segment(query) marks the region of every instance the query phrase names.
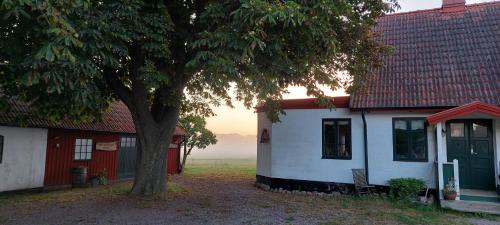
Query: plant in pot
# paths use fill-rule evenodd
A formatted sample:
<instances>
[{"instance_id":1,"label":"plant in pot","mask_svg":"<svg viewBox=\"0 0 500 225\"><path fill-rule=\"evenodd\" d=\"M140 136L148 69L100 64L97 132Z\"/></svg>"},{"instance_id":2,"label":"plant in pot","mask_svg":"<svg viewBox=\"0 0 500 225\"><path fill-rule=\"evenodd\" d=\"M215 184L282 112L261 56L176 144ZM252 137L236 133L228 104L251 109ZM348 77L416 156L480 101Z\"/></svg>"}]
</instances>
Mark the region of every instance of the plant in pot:
<instances>
[{"instance_id":1,"label":"plant in pot","mask_svg":"<svg viewBox=\"0 0 500 225\"><path fill-rule=\"evenodd\" d=\"M94 187L98 186L99 185L107 185L108 181L107 180L107 174L106 170L102 170L102 171L97 172L97 174L91 178L91 186Z\"/></svg>"},{"instance_id":2,"label":"plant in pot","mask_svg":"<svg viewBox=\"0 0 500 225\"><path fill-rule=\"evenodd\" d=\"M107 174L106 170L102 170L104 171L99 171L96 176L97 178L98 184L101 185L107 185L108 181L107 180Z\"/></svg>"},{"instance_id":3,"label":"plant in pot","mask_svg":"<svg viewBox=\"0 0 500 225\"><path fill-rule=\"evenodd\" d=\"M444 199L447 200L455 200L457 195L455 184L455 179L453 178L451 178L445 186L444 190L443 191Z\"/></svg>"}]
</instances>

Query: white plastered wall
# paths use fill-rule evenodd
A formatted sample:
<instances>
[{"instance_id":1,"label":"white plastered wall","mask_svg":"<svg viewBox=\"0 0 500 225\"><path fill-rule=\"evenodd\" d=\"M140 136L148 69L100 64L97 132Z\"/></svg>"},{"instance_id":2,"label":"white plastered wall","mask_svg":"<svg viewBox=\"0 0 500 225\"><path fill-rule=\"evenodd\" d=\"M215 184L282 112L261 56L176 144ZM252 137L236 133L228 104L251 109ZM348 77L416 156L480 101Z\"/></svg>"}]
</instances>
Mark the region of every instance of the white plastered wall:
<instances>
[{"instance_id":1,"label":"white plastered wall","mask_svg":"<svg viewBox=\"0 0 500 225\"><path fill-rule=\"evenodd\" d=\"M435 188L435 175L436 171L435 164L435 142L434 127L430 126L427 127L428 159L426 162L418 162L396 161L393 158L393 135L392 124L393 118L397 118L420 117L425 118L430 114L404 112L390 113L374 112L366 115L368 127L368 141L370 184L387 185L387 180L394 178L412 177L424 180L430 188Z\"/></svg>"},{"instance_id":2,"label":"white plastered wall","mask_svg":"<svg viewBox=\"0 0 500 225\"><path fill-rule=\"evenodd\" d=\"M272 178L278 178L344 183L352 183L352 168L364 168L363 131L363 125L360 113L353 113L343 107L332 111L328 109L302 109L286 110L286 116L280 116L281 122L273 124L272 133ZM322 159L322 120L328 118L351 118L352 148L352 160L330 159Z\"/></svg>"},{"instance_id":3,"label":"white plastered wall","mask_svg":"<svg viewBox=\"0 0 500 225\"><path fill-rule=\"evenodd\" d=\"M271 121L267 117L265 112L259 112L258 115L257 141L257 175L271 177L271 167L272 169L271 160L271 156L272 152L271 149L271 143L273 142L273 138L272 125ZM264 129L267 129L270 139L269 143L261 143L261 135Z\"/></svg>"},{"instance_id":4,"label":"white plastered wall","mask_svg":"<svg viewBox=\"0 0 500 225\"><path fill-rule=\"evenodd\" d=\"M3 157L2 163L0 163L0 192L5 191L17 190L43 187L46 155L47 137L47 130L45 129L12 127L0 126L0 135L4 136Z\"/></svg>"},{"instance_id":5,"label":"white plastered wall","mask_svg":"<svg viewBox=\"0 0 500 225\"><path fill-rule=\"evenodd\" d=\"M286 110L286 115L280 116L281 122L271 124L269 120L265 117L265 113L259 113L258 140L263 128L273 126L269 130L271 138L271 145L258 143L258 163L257 174L264 176L276 178L345 183L352 183L352 168L364 168L363 125L361 114L344 108L340 108L332 111L325 109L300 109ZM387 185L387 181L392 178L407 177L419 178L425 180L430 187L435 187L435 172L434 163L435 157L434 132L433 127L428 127L428 162L405 162L393 160L392 119L399 117L425 117L430 114L397 112L399 113L368 113L366 117L368 126L368 140L370 184ZM322 120L327 118L350 118L352 135L352 160L330 159L322 159Z\"/></svg>"}]
</instances>

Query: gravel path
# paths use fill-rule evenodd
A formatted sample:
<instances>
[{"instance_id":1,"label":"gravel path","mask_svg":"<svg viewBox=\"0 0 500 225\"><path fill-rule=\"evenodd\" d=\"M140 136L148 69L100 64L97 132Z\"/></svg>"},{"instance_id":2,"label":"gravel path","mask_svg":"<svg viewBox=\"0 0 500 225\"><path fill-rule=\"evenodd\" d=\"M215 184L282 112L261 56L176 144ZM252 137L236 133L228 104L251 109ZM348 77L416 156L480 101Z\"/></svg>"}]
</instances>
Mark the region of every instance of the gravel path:
<instances>
[{"instance_id":1,"label":"gravel path","mask_svg":"<svg viewBox=\"0 0 500 225\"><path fill-rule=\"evenodd\" d=\"M492 221L484 219L471 218L467 220L469 221L467 222L469 222L474 225L500 225L500 222L498 221Z\"/></svg>"},{"instance_id":2,"label":"gravel path","mask_svg":"<svg viewBox=\"0 0 500 225\"><path fill-rule=\"evenodd\" d=\"M286 205L277 204L285 198L293 199L295 197L308 198L304 196L294 196L265 192L253 186L254 179L231 177L206 177L188 178L177 176L171 180L188 190L174 196L168 196L167 199L153 200L123 195L97 196L90 194L77 200L71 200L67 202L58 200L40 202L36 201L0 206L0 224L116 224L198 224L202 225L213 224L284 224L292 222L296 224L305 224L318 223L316 219L307 218L297 214L295 207Z\"/></svg>"},{"instance_id":3,"label":"gravel path","mask_svg":"<svg viewBox=\"0 0 500 225\"><path fill-rule=\"evenodd\" d=\"M175 176L171 179L181 191L170 193L164 198L151 200L122 194L102 193L97 194L93 193L82 195L74 199L59 199L56 194L54 199L33 200L0 205L0 224L110 224L189 224L195 225L224 224L319 224L326 221L330 224L401 224L407 221L417 221L417 223L427 223L419 220L423 217L418 211L394 208L386 200L354 200L346 198L329 199L317 196L308 196L272 193L258 189L253 186L254 178L250 176L242 176L212 175L195 177L191 176ZM480 225L489 225L488 221L476 220L468 221ZM451 221L448 217L441 221Z\"/></svg>"}]
</instances>

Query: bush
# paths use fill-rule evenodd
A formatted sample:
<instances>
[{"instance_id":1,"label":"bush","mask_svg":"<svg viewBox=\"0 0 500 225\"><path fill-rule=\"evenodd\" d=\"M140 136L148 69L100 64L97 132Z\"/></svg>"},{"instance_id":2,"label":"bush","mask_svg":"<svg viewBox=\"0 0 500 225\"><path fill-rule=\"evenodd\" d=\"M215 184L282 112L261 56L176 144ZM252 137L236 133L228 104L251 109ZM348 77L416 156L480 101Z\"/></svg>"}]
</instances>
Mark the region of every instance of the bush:
<instances>
[{"instance_id":1,"label":"bush","mask_svg":"<svg viewBox=\"0 0 500 225\"><path fill-rule=\"evenodd\" d=\"M389 180L390 192L391 196L399 200L408 200L417 197L418 193L425 187L425 183L423 180L414 178L395 178L397 179L393 179Z\"/></svg>"}]
</instances>

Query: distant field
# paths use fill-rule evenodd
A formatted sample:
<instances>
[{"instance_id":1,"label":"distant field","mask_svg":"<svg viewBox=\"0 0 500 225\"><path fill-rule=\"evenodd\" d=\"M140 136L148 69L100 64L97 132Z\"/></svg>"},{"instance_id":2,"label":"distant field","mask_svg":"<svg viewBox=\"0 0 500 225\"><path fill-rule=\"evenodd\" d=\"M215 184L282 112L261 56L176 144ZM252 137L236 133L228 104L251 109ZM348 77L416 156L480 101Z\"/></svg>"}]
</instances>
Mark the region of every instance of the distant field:
<instances>
[{"instance_id":1,"label":"distant field","mask_svg":"<svg viewBox=\"0 0 500 225\"><path fill-rule=\"evenodd\" d=\"M256 165L256 160L255 158L251 158L225 159L194 159L188 158L187 163L187 165L192 164L203 164L207 165L212 164L216 165L217 164L228 164L247 165Z\"/></svg>"},{"instance_id":2,"label":"distant field","mask_svg":"<svg viewBox=\"0 0 500 225\"><path fill-rule=\"evenodd\" d=\"M233 175L254 177L256 173L256 159L192 159L187 162L185 170L185 175L205 175L209 174L216 175Z\"/></svg>"}]
</instances>

